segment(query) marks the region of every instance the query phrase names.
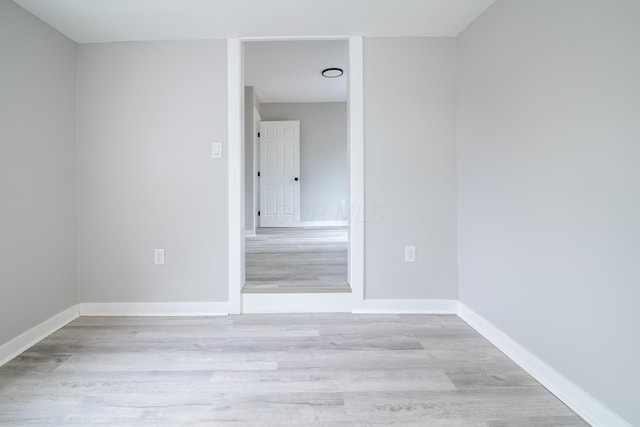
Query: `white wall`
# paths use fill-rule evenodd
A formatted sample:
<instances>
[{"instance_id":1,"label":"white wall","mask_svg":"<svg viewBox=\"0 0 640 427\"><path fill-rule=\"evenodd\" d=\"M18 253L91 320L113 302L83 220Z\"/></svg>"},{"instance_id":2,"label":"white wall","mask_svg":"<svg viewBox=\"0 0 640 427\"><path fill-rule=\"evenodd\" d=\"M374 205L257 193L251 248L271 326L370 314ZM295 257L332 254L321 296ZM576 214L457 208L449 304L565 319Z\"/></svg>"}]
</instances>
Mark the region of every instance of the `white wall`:
<instances>
[{"instance_id":1,"label":"white wall","mask_svg":"<svg viewBox=\"0 0 640 427\"><path fill-rule=\"evenodd\" d=\"M301 170L300 182L301 200L301 220L303 224L308 221L317 222L327 222L346 221L349 203L347 144L347 105L343 102L329 102L325 103L262 103L261 108L262 121L289 120L300 120L300 158ZM345 200L345 207L341 207L341 200Z\"/></svg>"},{"instance_id":2,"label":"white wall","mask_svg":"<svg viewBox=\"0 0 640 427\"><path fill-rule=\"evenodd\" d=\"M564 0L498 1L459 37L458 46L457 136L458 140L460 300L633 425L640 425L640 370L638 366L640 346L640 148L640 3L633 1Z\"/></svg>"},{"instance_id":3,"label":"white wall","mask_svg":"<svg viewBox=\"0 0 640 427\"><path fill-rule=\"evenodd\" d=\"M455 40L448 38L366 38L364 46L365 152L365 205L368 221L365 226L365 297L371 299L457 299L455 117ZM404 245L416 245L418 261L414 264L404 264Z\"/></svg>"},{"instance_id":4,"label":"white wall","mask_svg":"<svg viewBox=\"0 0 640 427\"><path fill-rule=\"evenodd\" d=\"M80 45L78 61L78 168L80 229L80 301L85 302L148 302L223 301L227 296L227 160L211 158L211 142L226 140L226 46L224 41L190 41L186 42L142 42ZM166 248L166 266L156 266L153 262L153 248Z\"/></svg>"},{"instance_id":5,"label":"white wall","mask_svg":"<svg viewBox=\"0 0 640 427\"><path fill-rule=\"evenodd\" d=\"M0 285L0 345L56 314L76 304L77 294L76 220L77 216L75 164L75 122L76 46L73 42L9 1L0 1Z\"/></svg>"}]
</instances>

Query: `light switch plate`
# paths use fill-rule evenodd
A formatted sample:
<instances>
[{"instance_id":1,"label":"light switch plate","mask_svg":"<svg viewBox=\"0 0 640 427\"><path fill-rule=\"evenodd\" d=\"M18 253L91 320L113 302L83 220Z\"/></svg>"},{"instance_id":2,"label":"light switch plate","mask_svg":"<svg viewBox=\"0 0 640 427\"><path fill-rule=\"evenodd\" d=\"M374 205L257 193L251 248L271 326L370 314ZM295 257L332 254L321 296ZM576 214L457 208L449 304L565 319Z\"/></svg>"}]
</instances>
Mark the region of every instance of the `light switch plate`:
<instances>
[{"instance_id":1,"label":"light switch plate","mask_svg":"<svg viewBox=\"0 0 640 427\"><path fill-rule=\"evenodd\" d=\"M414 246L405 246L405 263L415 263L416 261L416 247Z\"/></svg>"},{"instance_id":2,"label":"light switch plate","mask_svg":"<svg viewBox=\"0 0 640 427\"><path fill-rule=\"evenodd\" d=\"M219 142L213 142L212 145L212 153L211 151L212 158L222 158L223 148L223 144Z\"/></svg>"}]
</instances>

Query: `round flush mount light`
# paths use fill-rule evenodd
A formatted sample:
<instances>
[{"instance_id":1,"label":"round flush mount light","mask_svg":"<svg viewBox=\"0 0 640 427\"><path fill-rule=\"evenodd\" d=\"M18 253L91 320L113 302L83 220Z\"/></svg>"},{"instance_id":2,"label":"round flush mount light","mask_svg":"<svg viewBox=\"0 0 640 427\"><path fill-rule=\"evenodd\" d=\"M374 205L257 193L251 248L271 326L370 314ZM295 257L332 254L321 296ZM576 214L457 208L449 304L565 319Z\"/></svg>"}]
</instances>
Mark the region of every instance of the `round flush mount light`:
<instances>
[{"instance_id":1,"label":"round flush mount light","mask_svg":"<svg viewBox=\"0 0 640 427\"><path fill-rule=\"evenodd\" d=\"M342 69L340 68L327 68L322 71L322 76L326 77L327 78L336 78L342 76L344 73Z\"/></svg>"}]
</instances>

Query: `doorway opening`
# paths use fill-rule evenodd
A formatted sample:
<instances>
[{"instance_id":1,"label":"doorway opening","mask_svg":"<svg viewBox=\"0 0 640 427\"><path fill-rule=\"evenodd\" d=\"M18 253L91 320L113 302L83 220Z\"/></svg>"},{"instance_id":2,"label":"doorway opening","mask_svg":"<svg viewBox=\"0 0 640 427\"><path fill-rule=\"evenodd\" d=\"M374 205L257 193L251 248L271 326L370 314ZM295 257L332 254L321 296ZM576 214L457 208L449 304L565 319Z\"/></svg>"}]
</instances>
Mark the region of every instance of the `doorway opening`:
<instances>
[{"instance_id":1,"label":"doorway opening","mask_svg":"<svg viewBox=\"0 0 640 427\"><path fill-rule=\"evenodd\" d=\"M273 301L286 308L288 301L303 302L296 311L353 311L363 303L363 156L362 37L325 38L228 40L229 102L229 312L278 311ZM297 66L312 67L322 81L334 80L321 76L325 68L339 68L344 71L342 99L336 99L329 86L315 88L322 99L304 99L295 86L309 88L303 77L289 71ZM324 48L341 45L343 52L341 64L331 60L315 66L309 58L296 61L281 59L273 48L284 46L284 53L306 52L313 57L322 57L305 43ZM329 113L320 111L320 107L341 110L341 137L330 136L336 123L320 119ZM264 79L265 68L275 71L267 80L277 80L278 75L285 77L279 91L273 93L253 74L256 70ZM291 176L284 177L285 183L269 182L263 174L272 161L272 171L284 172L288 164ZM279 136L297 136L302 136L298 154L303 154L296 170L294 144L277 140ZM254 295L260 293L274 294L267 298L271 310L256 307ZM256 48L268 62L257 67L251 53ZM338 298L319 297L319 293L345 295ZM333 151L326 141L337 142L339 149ZM303 145L314 139L320 140L319 146ZM276 137L269 149L265 136ZM275 300L276 294L290 297ZM292 298L292 291L304 294ZM323 155L331 161L323 163ZM331 198L330 202L322 201L327 196ZM327 173L318 175L323 168Z\"/></svg>"},{"instance_id":2,"label":"doorway opening","mask_svg":"<svg viewBox=\"0 0 640 427\"><path fill-rule=\"evenodd\" d=\"M349 203L348 126L347 110L348 40L251 41L244 43L245 199L245 282L242 293L281 293L350 292L347 275L348 255L347 207ZM340 70L340 74L322 75L325 69Z\"/></svg>"}]
</instances>

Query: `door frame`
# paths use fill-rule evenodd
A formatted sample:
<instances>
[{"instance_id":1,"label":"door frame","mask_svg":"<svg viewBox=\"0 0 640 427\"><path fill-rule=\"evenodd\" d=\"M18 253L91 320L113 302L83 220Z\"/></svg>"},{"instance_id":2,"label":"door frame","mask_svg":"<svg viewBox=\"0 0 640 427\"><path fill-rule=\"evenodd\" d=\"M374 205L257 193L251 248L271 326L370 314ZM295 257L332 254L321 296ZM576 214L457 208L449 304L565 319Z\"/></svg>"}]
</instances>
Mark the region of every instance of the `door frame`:
<instances>
[{"instance_id":1,"label":"door frame","mask_svg":"<svg viewBox=\"0 0 640 427\"><path fill-rule=\"evenodd\" d=\"M317 37L267 37L231 38L227 40L228 130L228 188L228 314L240 314L242 310L242 287L245 281L244 244L244 164L244 125L243 121L244 99L244 59L243 43L247 41L347 40L349 48L348 115L348 147L350 202L349 217L348 270L348 280L352 290L351 297L351 311L358 311L364 304L364 115L363 36L321 36Z\"/></svg>"}]
</instances>

